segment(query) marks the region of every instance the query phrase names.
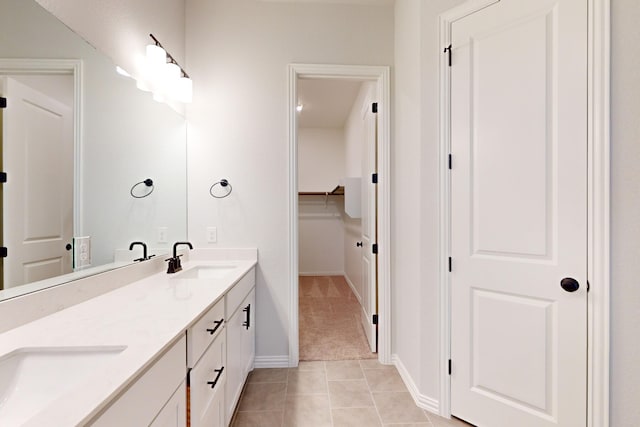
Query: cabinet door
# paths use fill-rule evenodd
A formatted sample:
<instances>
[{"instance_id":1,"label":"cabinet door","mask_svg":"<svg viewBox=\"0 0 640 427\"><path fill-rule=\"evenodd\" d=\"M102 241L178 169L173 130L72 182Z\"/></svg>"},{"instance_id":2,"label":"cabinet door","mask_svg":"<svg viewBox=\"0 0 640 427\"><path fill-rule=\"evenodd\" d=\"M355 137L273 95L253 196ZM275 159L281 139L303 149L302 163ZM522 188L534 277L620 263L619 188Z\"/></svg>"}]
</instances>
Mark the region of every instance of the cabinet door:
<instances>
[{"instance_id":1,"label":"cabinet door","mask_svg":"<svg viewBox=\"0 0 640 427\"><path fill-rule=\"evenodd\" d=\"M243 301L235 312L231 317L227 326L227 359L228 371L226 393L226 423L230 422L248 373L253 367L255 348L255 292L253 289Z\"/></svg>"},{"instance_id":2,"label":"cabinet door","mask_svg":"<svg viewBox=\"0 0 640 427\"><path fill-rule=\"evenodd\" d=\"M184 381L149 427L186 427L186 386Z\"/></svg>"},{"instance_id":3,"label":"cabinet door","mask_svg":"<svg viewBox=\"0 0 640 427\"><path fill-rule=\"evenodd\" d=\"M190 395L191 427L225 427L224 410L225 384L227 379L226 352L226 345L225 340L226 334L225 327L189 373Z\"/></svg>"}]
</instances>

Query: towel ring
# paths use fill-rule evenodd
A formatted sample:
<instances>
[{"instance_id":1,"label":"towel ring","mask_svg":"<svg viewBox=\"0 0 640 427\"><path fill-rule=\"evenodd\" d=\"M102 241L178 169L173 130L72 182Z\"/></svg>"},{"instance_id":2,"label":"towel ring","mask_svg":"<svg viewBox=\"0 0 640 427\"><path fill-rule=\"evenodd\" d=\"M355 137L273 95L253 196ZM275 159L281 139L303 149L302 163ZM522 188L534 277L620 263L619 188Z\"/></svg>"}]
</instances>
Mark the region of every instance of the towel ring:
<instances>
[{"instance_id":1,"label":"towel ring","mask_svg":"<svg viewBox=\"0 0 640 427\"><path fill-rule=\"evenodd\" d=\"M224 198L230 195L232 191L232 187L230 183L225 179L221 179L220 181L216 182L211 186L209 191L211 196L219 199ZM223 188L222 194L216 194L215 195L214 190L218 185L222 190Z\"/></svg>"},{"instance_id":2,"label":"towel ring","mask_svg":"<svg viewBox=\"0 0 640 427\"><path fill-rule=\"evenodd\" d=\"M131 187L130 192L131 196L138 199L147 197L148 196L154 191L154 184L152 179L148 178L143 181L139 182L135 184ZM146 194L142 195L138 195L134 194L134 190L143 183L146 187L150 187L150 189Z\"/></svg>"}]
</instances>

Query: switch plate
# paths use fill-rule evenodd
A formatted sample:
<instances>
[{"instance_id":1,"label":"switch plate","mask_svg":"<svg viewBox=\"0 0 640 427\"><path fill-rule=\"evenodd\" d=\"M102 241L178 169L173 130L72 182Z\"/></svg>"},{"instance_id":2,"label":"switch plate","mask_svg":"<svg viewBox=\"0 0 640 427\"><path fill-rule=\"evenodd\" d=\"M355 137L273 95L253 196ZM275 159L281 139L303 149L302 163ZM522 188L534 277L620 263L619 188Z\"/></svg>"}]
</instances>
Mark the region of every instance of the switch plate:
<instances>
[{"instance_id":1,"label":"switch plate","mask_svg":"<svg viewBox=\"0 0 640 427\"><path fill-rule=\"evenodd\" d=\"M91 236L84 236L82 237L74 237L74 267L77 269L81 269L86 267L91 266Z\"/></svg>"},{"instance_id":2,"label":"switch plate","mask_svg":"<svg viewBox=\"0 0 640 427\"><path fill-rule=\"evenodd\" d=\"M168 238L167 239L168 229L167 227L159 227L158 229L157 242L160 243L166 243Z\"/></svg>"},{"instance_id":3,"label":"switch plate","mask_svg":"<svg viewBox=\"0 0 640 427\"><path fill-rule=\"evenodd\" d=\"M209 243L216 243L217 241L217 228L215 227L207 227L207 232L206 236L208 244Z\"/></svg>"}]
</instances>

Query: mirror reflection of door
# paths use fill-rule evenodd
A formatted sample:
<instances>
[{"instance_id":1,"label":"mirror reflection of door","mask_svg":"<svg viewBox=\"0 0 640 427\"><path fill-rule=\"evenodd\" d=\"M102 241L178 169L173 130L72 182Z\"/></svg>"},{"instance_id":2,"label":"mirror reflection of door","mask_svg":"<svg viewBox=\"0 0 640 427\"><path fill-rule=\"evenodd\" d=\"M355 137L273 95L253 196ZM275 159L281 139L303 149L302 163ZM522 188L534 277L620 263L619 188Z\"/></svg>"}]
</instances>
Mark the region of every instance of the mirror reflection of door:
<instances>
[{"instance_id":1,"label":"mirror reflection of door","mask_svg":"<svg viewBox=\"0 0 640 427\"><path fill-rule=\"evenodd\" d=\"M69 245L72 241L73 225L73 181L74 171L73 148L73 80L71 75L20 75L2 77L2 97L7 98L7 107L3 110L2 133L2 166L7 175L7 182L3 184L3 208L2 212L3 232L3 246L7 248L7 256L3 261L2 289L8 288L72 272L72 252Z\"/></svg>"},{"instance_id":2,"label":"mirror reflection of door","mask_svg":"<svg viewBox=\"0 0 640 427\"><path fill-rule=\"evenodd\" d=\"M299 360L345 360L377 357L377 326L374 321L377 311L377 264L373 246L376 242L376 185L372 183L371 176L376 170L376 115L371 104L376 100L374 83L358 79L322 78L305 78L297 80L298 112L297 131L299 211L298 227L299 285Z\"/></svg>"}]
</instances>

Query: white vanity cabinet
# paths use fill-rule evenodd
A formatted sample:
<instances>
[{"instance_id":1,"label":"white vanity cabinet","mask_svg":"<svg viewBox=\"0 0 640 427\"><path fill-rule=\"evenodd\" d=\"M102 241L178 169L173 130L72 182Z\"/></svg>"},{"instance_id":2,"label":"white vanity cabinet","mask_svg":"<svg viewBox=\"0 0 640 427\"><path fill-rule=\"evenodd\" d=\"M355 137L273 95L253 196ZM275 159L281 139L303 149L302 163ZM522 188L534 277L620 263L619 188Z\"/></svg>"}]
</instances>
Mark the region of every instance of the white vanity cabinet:
<instances>
[{"instance_id":1,"label":"white vanity cabinet","mask_svg":"<svg viewBox=\"0 0 640 427\"><path fill-rule=\"evenodd\" d=\"M183 427L186 421L184 380L186 376L186 368L184 363L186 347L186 339L184 334L101 414L90 425L97 427L117 427L156 425L164 427ZM157 418L159 424L152 424Z\"/></svg>"},{"instance_id":2,"label":"white vanity cabinet","mask_svg":"<svg viewBox=\"0 0 640 427\"><path fill-rule=\"evenodd\" d=\"M187 361L189 369L188 378L188 392L190 404L190 427L224 427L225 423L224 414L224 402L226 378L226 350L226 328L224 322L224 297L187 331L188 343Z\"/></svg>"},{"instance_id":3,"label":"white vanity cabinet","mask_svg":"<svg viewBox=\"0 0 640 427\"><path fill-rule=\"evenodd\" d=\"M228 293L226 298L227 328L227 373L226 396L226 425L229 425L248 374L253 368L255 357L255 269L251 269Z\"/></svg>"}]
</instances>

